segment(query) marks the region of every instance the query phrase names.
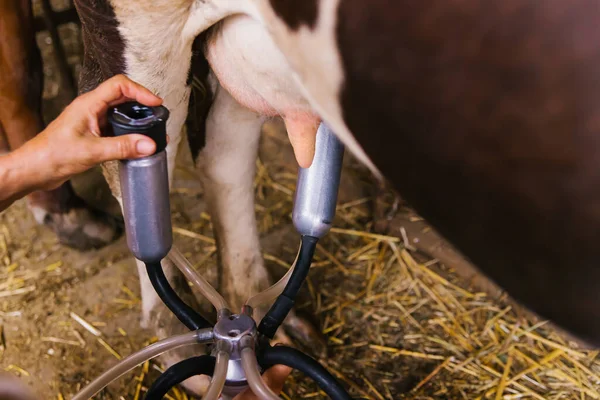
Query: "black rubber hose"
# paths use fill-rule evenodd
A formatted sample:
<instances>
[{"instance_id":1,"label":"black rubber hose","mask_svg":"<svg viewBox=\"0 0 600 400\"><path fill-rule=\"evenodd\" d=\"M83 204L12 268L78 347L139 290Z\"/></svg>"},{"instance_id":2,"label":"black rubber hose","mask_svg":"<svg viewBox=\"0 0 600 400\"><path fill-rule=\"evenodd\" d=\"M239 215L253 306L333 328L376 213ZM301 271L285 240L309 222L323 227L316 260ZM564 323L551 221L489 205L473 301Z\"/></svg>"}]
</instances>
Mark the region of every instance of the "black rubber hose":
<instances>
[{"instance_id":1,"label":"black rubber hose","mask_svg":"<svg viewBox=\"0 0 600 400\"><path fill-rule=\"evenodd\" d=\"M268 347L259 357L258 361L262 368L267 369L275 365L286 365L299 371L314 380L317 385L333 400L352 400L350 396L340 383L318 362L309 356L296 349L285 346Z\"/></svg>"},{"instance_id":2,"label":"black rubber hose","mask_svg":"<svg viewBox=\"0 0 600 400\"><path fill-rule=\"evenodd\" d=\"M259 324L258 331L269 338L273 338L278 328L283 322L294 305L295 299L309 272L318 239L318 238L310 236L302 236L299 254L292 274L282 293L277 298Z\"/></svg>"},{"instance_id":3,"label":"black rubber hose","mask_svg":"<svg viewBox=\"0 0 600 400\"><path fill-rule=\"evenodd\" d=\"M151 386L146 395L145 400L162 400L165 395L174 387L190 377L197 375L206 375L213 376L216 361L214 356L204 355L186 359L175 364L168 368Z\"/></svg>"},{"instance_id":4,"label":"black rubber hose","mask_svg":"<svg viewBox=\"0 0 600 400\"><path fill-rule=\"evenodd\" d=\"M191 330L195 330L212 327L211 324L183 301L172 288L167 279L160 263L146 263L146 267L149 278L155 290L161 299L165 304L176 316L183 324Z\"/></svg>"}]
</instances>

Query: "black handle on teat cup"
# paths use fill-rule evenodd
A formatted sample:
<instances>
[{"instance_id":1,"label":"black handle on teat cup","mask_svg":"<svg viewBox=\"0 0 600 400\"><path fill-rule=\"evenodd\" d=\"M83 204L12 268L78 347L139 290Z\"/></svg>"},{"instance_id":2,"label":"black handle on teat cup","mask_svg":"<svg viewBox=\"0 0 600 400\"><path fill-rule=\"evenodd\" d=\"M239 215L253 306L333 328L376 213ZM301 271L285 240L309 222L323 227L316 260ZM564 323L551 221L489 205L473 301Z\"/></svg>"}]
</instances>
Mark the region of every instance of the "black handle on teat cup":
<instances>
[{"instance_id":1,"label":"black handle on teat cup","mask_svg":"<svg viewBox=\"0 0 600 400\"><path fill-rule=\"evenodd\" d=\"M147 263L156 263L165 258L172 246L172 232L169 193L169 184L166 151L167 142L166 129L166 123L170 112L163 106L151 107L135 102L127 102L109 109L108 119L112 126L115 136L135 133L144 135L154 140L156 144L156 150L154 154L143 158L127 160L121 160L119 168L122 199L128 247L136 258Z\"/></svg>"},{"instance_id":2,"label":"black handle on teat cup","mask_svg":"<svg viewBox=\"0 0 600 400\"><path fill-rule=\"evenodd\" d=\"M165 150L167 145L166 124L170 114L167 108L163 106L152 107L143 105L137 102L126 102L109 109L108 116L110 122L115 136L121 136L127 134L141 134L153 139L156 144L156 149L155 154Z\"/></svg>"}]
</instances>

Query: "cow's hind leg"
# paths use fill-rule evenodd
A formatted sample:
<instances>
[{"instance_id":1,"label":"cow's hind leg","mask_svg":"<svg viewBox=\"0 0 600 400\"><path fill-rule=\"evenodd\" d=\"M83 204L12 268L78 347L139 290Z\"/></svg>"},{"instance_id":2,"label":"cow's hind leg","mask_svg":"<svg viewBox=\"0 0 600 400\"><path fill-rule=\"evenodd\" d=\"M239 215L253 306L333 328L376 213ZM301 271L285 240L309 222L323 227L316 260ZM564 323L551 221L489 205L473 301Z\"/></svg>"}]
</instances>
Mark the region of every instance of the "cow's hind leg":
<instances>
[{"instance_id":1,"label":"cow's hind leg","mask_svg":"<svg viewBox=\"0 0 600 400\"><path fill-rule=\"evenodd\" d=\"M140 281L142 307L141 326L152 331L161 339L189 331L164 304L152 286L143 262L136 260L138 274ZM167 122L167 132L170 138L167 148L168 168L169 177L171 182L178 148L182 136L181 133L187 110L187 99L189 95L189 90L186 85L175 82L167 87L177 93L176 99L183 99L183 102L173 102L173 97L162 95L161 88L157 88L140 76L131 79L149 88L164 98L164 104L170 111L170 116ZM185 278L172 264L168 259L163 259L162 264L163 270L172 287L182 300L194 309L198 310L198 304ZM206 347L198 345L194 347L185 347L168 352L159 358L162 365L166 368L184 359L204 353ZM122 206L122 201L117 162L111 162L103 164L103 171L112 192ZM182 385L189 393L196 395L203 395L208 385L209 381L206 376L196 376L185 381Z\"/></svg>"},{"instance_id":2,"label":"cow's hind leg","mask_svg":"<svg viewBox=\"0 0 600 400\"><path fill-rule=\"evenodd\" d=\"M29 0L10 0L0 2L0 59L0 126L6 140L5 147L14 150L37 135L44 127L41 112L42 78L42 61L35 40L31 7ZM89 208L82 199L75 194L70 183L67 182L53 191L35 192L27 196L27 203L37 222L51 228L58 236L62 243L82 250L105 245L117 237L121 233L115 220L104 213Z\"/></svg>"},{"instance_id":3,"label":"cow's hind leg","mask_svg":"<svg viewBox=\"0 0 600 400\"><path fill-rule=\"evenodd\" d=\"M178 149L182 136L182 130L187 115L191 81L187 80L192 57L191 44L182 41L179 29L183 23L178 3L165 0L147 3L148 9L138 9L143 5L125 1L113 1L114 12L119 23L120 34L125 44L121 54L115 58L127 60L123 63L113 62L103 68L95 53L86 54L82 76L82 86L89 91L102 80L108 79L113 75L121 73L148 89L163 99L163 104L170 112L166 127L169 140L167 148L168 172L171 183ZM144 263L136 261L140 281L142 305L141 325L150 330L160 339L189 331L165 306L151 284ZM194 309L198 309L198 304L185 278L166 258L162 263L163 270L172 287L182 300ZM183 348L163 354L159 359L165 369L184 359L204 353L206 349L204 345ZM103 171L113 195L122 204L117 161L103 164ZM209 381L206 376L198 376L187 380L181 385L189 392L199 396L204 393ZM89 21L93 24L95 13L100 10L86 8L90 5L86 2L77 2L83 21ZM105 42L96 42L97 36L87 33L85 37L93 50L110 53L110 49L104 49Z\"/></svg>"},{"instance_id":4,"label":"cow's hind leg","mask_svg":"<svg viewBox=\"0 0 600 400\"><path fill-rule=\"evenodd\" d=\"M215 96L206 123L206 144L199 156L198 162L201 169L205 195L218 247L220 291L224 296L234 312L239 312L244 302L252 295L264 290L272 283L263 261L254 210L254 195L253 182L261 128L265 118L238 104L225 89L213 83ZM311 324L291 312L284 325L294 328L285 331L318 351L322 351L324 346L320 336ZM255 311L255 318L259 321L267 310L261 308ZM284 341L290 341L288 337L280 333L277 339Z\"/></svg>"},{"instance_id":5,"label":"cow's hind leg","mask_svg":"<svg viewBox=\"0 0 600 400\"><path fill-rule=\"evenodd\" d=\"M153 287L146 270L146 264L136 259L136 264L140 283L142 306L141 326L154 332L158 338L162 339L189 331L164 304ZM179 107L167 100L163 103L172 112L167 124L167 131L171 138L167 147L168 165L168 174L171 179L174 168L177 151L181 136L180 134L185 116L186 107ZM165 274L172 288L184 302L198 311L198 304L185 278L166 257L161 263ZM206 349L204 345L185 347L168 352L158 358L165 369L182 360L204 353ZM122 207L122 201L117 162L111 162L103 164L103 171L113 194ZM182 385L187 391L194 395L203 395L208 385L209 381L206 376L196 376L185 381ZM139 83L144 85L143 79L135 79ZM187 89L183 86L182 90L186 93Z\"/></svg>"}]
</instances>

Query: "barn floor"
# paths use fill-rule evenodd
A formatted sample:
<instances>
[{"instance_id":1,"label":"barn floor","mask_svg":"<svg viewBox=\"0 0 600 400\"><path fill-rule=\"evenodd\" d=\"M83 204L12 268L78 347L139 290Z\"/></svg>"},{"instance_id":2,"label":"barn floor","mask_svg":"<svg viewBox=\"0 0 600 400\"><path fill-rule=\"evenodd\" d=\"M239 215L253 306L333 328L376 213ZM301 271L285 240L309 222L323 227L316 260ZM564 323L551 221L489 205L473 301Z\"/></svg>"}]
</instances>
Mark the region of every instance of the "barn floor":
<instances>
[{"instance_id":1,"label":"barn floor","mask_svg":"<svg viewBox=\"0 0 600 400\"><path fill-rule=\"evenodd\" d=\"M585 350L506 300L485 278L467 279L473 271L447 244L431 239L431 229L409 209L403 207L391 224L391 237L372 234L372 177L350 158L346 156L335 229L323 240L298 309L312 317L328 342L327 354L319 358L346 386L355 398L384 399L600 399L600 362L597 351ZM21 200L0 215L0 367L21 377L44 399L68 399L84 384L116 361L153 340L153 333L139 327L140 301L136 269L123 238L100 250L82 253L60 246L52 233L36 224ZM295 160L281 124L276 121L265 126L256 181L256 211L266 263L274 277L281 276L295 255L298 240L290 221L295 174ZM172 201L175 242L202 274L215 284L216 258L209 218L205 213L202 191L185 148L176 171ZM139 367L98 394L97 399L139 399L157 374L160 366L152 364L147 372ZM38 35L46 64L45 113L50 120L68 100L60 97L60 87L45 34ZM76 189L93 204L117 211L97 169L75 179ZM296 373L287 381L284 399L326 398ZM61 29L72 66L80 63L77 29L72 25ZM79 316L99 332L97 337L76 320ZM184 398L184 393L171 393L172 398Z\"/></svg>"}]
</instances>

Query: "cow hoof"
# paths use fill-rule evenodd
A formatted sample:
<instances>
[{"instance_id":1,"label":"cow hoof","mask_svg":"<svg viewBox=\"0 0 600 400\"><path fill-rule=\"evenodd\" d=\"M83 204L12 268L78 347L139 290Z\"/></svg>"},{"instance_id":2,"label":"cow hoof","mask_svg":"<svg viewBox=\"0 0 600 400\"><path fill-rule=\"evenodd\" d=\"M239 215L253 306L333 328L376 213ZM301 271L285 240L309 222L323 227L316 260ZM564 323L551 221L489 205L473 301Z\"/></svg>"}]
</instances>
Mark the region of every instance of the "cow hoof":
<instances>
[{"instance_id":1,"label":"cow hoof","mask_svg":"<svg viewBox=\"0 0 600 400\"><path fill-rule=\"evenodd\" d=\"M327 342L325 337L321 333L319 329L309 320L298 316L294 308L292 309L276 333L271 343L272 345L279 344L297 348L296 344L300 345L303 349L309 352L314 356L319 357L324 357L327 353ZM266 309L261 308L254 310L254 317L258 326L266 313Z\"/></svg>"},{"instance_id":2,"label":"cow hoof","mask_svg":"<svg viewBox=\"0 0 600 400\"><path fill-rule=\"evenodd\" d=\"M62 244L81 251L103 247L117 239L123 231L122 225L113 217L99 210L94 209L87 205L85 201L78 196L71 187L70 182L66 182L57 189L49 191L40 191L32 193L27 197L28 206L37 222L50 228L58 237Z\"/></svg>"},{"instance_id":3,"label":"cow hoof","mask_svg":"<svg viewBox=\"0 0 600 400\"><path fill-rule=\"evenodd\" d=\"M82 251L100 248L116 240L122 233L123 229L121 224L113 217L100 211L84 207L78 208L73 208L64 212L49 212L42 208L30 206L37 222L50 228L57 236L61 244Z\"/></svg>"},{"instance_id":4,"label":"cow hoof","mask_svg":"<svg viewBox=\"0 0 600 400\"><path fill-rule=\"evenodd\" d=\"M276 338L276 341L283 344L291 346L293 342L297 342L303 347L310 351L315 357L324 357L327 353L327 343L325 338L315 325L308 320L299 316L294 312L290 312Z\"/></svg>"},{"instance_id":5,"label":"cow hoof","mask_svg":"<svg viewBox=\"0 0 600 400\"><path fill-rule=\"evenodd\" d=\"M373 228L376 233L383 234L389 234L390 224L396 215L401 206L404 205L404 201L398 194L393 191L388 189L387 185L379 183L375 189L373 216L374 223L373 224Z\"/></svg>"}]
</instances>

